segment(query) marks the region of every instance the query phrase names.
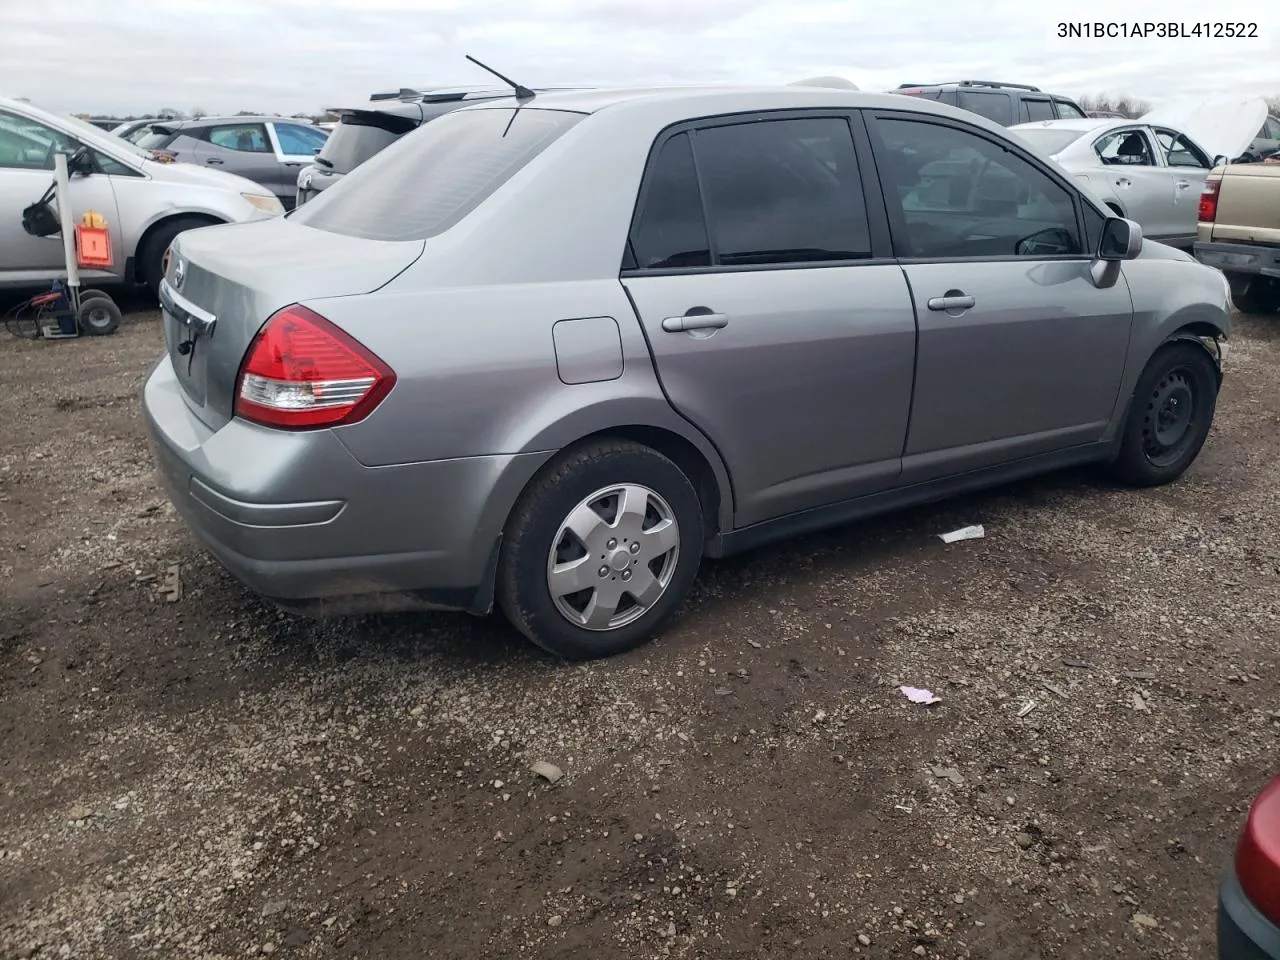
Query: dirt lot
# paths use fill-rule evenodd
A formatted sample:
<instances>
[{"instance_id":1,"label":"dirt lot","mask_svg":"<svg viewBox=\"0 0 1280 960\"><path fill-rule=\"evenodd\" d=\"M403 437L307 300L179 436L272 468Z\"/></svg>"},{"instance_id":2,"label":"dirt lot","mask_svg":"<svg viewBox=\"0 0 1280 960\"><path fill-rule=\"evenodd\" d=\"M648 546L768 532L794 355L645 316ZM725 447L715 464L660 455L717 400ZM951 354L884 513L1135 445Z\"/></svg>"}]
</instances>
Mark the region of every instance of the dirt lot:
<instances>
[{"instance_id":1,"label":"dirt lot","mask_svg":"<svg viewBox=\"0 0 1280 960\"><path fill-rule=\"evenodd\" d=\"M313 621L290 618L250 597L193 545L154 482L137 409L138 384L162 343L154 315L136 311L114 338L43 344L0 341L0 886L0 958L17 957L534 957L1206 957L1212 954L1214 889L1247 802L1280 762L1280 319L1241 318L1214 434L1183 482L1148 493L1112 489L1086 473L1045 479L707 566L686 614L653 646L610 662L568 667L543 658L499 622L437 615ZM944 546L934 534L976 521L987 525L987 539ZM942 703L913 706L896 689L903 683L931 688ZM559 764L566 776L551 786L528 772L535 760ZM166 597L165 573L178 566L181 598Z\"/></svg>"}]
</instances>

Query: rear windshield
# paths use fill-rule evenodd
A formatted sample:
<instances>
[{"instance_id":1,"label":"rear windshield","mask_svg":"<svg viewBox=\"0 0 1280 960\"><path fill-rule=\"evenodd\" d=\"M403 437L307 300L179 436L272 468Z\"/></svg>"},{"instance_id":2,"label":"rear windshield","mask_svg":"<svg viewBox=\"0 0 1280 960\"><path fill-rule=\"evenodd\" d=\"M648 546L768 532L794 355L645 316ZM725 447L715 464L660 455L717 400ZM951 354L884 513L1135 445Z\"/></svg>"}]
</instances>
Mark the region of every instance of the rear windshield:
<instances>
[{"instance_id":1,"label":"rear windshield","mask_svg":"<svg viewBox=\"0 0 1280 960\"><path fill-rule=\"evenodd\" d=\"M135 145L143 149L153 149L165 147L176 138L177 134L173 132L163 132L152 128L140 137L132 138Z\"/></svg>"},{"instance_id":2,"label":"rear windshield","mask_svg":"<svg viewBox=\"0 0 1280 960\"><path fill-rule=\"evenodd\" d=\"M420 127L363 165L358 175L346 177L291 214L292 220L326 231L377 240L396 241L422 240L440 234L456 224L553 142L584 118L584 114L536 109L493 109L453 111Z\"/></svg>"},{"instance_id":3,"label":"rear windshield","mask_svg":"<svg viewBox=\"0 0 1280 960\"><path fill-rule=\"evenodd\" d=\"M370 158L417 126L417 122L408 118L370 111L372 112L344 115L325 143L319 154L335 172L345 174Z\"/></svg>"},{"instance_id":4,"label":"rear windshield","mask_svg":"<svg viewBox=\"0 0 1280 960\"><path fill-rule=\"evenodd\" d=\"M1026 142L1042 155L1049 156L1055 155L1084 135L1086 131L1063 129L1057 129L1049 127L1015 127L1010 131Z\"/></svg>"}]
</instances>

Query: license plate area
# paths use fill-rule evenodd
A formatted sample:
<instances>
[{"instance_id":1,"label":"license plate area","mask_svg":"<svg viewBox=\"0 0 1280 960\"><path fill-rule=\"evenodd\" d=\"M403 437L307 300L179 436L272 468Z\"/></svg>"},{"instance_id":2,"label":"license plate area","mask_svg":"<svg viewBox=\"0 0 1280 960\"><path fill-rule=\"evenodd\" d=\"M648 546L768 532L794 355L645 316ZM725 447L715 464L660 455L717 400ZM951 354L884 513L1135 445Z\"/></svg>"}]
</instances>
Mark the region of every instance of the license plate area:
<instances>
[{"instance_id":1,"label":"license plate area","mask_svg":"<svg viewBox=\"0 0 1280 960\"><path fill-rule=\"evenodd\" d=\"M206 400L206 365L208 344L192 339L191 330L168 311L162 309L166 346L178 380L184 391L196 407L204 407Z\"/></svg>"}]
</instances>

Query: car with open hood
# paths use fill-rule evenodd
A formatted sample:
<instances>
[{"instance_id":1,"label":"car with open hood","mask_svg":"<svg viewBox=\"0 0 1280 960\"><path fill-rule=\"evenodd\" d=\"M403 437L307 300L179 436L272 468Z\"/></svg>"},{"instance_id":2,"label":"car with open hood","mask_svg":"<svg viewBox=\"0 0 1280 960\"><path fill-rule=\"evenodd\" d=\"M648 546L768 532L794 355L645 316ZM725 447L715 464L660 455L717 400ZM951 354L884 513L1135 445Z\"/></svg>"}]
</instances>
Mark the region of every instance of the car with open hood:
<instances>
[{"instance_id":1,"label":"car with open hood","mask_svg":"<svg viewBox=\"0 0 1280 960\"><path fill-rule=\"evenodd\" d=\"M1205 181L1213 167L1246 151L1266 117L1266 104L1260 97L1241 100L1205 102L1161 108L1138 118L1053 120L1012 126L1010 131L1069 171L1114 213L1141 223L1145 236L1190 251L1196 238L1199 200Z\"/></svg>"},{"instance_id":2,"label":"car with open hood","mask_svg":"<svg viewBox=\"0 0 1280 960\"><path fill-rule=\"evenodd\" d=\"M1144 243L1139 224L1110 214L1067 173L987 119L930 100L817 86L603 89L491 99L454 110L388 146L342 181L278 220L198 231L178 237L161 291L166 347L143 386L142 405L158 472L181 517L234 577L287 608L317 612L391 608L501 610L526 637L562 658L591 658L629 650L659 632L689 593L701 562L804 532L1057 468L1095 463L1129 486L1171 483L1193 464L1210 429L1222 374L1220 341L1230 333L1230 299L1223 275L1160 243Z\"/></svg>"},{"instance_id":3,"label":"car with open hood","mask_svg":"<svg viewBox=\"0 0 1280 960\"><path fill-rule=\"evenodd\" d=\"M119 283L145 283L157 290L163 271L164 255L174 237L187 230L215 224L237 223L277 216L284 210L276 197L254 182L220 171L156 162L147 152L89 123L45 111L27 102L0 98L0 287L40 287L65 274L64 248L58 238L32 236L23 227L23 210L40 199L53 180L55 153L75 154L84 146L83 165L71 171L69 200L75 222L91 209L105 218L111 241L112 263L109 267L81 268L81 279L96 287Z\"/></svg>"}]
</instances>

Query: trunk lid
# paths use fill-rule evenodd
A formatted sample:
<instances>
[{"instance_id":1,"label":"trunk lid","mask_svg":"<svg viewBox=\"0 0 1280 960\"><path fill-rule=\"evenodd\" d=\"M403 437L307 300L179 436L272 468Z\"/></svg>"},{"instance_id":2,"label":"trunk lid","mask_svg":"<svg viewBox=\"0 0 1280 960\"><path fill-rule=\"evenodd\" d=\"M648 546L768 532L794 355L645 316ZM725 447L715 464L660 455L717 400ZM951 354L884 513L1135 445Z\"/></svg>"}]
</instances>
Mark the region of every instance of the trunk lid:
<instances>
[{"instance_id":1,"label":"trunk lid","mask_svg":"<svg viewBox=\"0 0 1280 960\"><path fill-rule=\"evenodd\" d=\"M198 229L180 235L173 245L161 297L166 347L190 408L209 429L217 430L233 416L236 379L248 345L272 314L290 304L317 298L365 294L384 286L422 255L423 241L397 242L368 240L306 227L283 217L271 220Z\"/></svg>"},{"instance_id":2,"label":"trunk lid","mask_svg":"<svg viewBox=\"0 0 1280 960\"><path fill-rule=\"evenodd\" d=\"M1216 214L1212 223L1212 240L1219 241L1223 240L1280 245L1280 164L1249 163L1230 165L1223 169L1219 184Z\"/></svg>"}]
</instances>

